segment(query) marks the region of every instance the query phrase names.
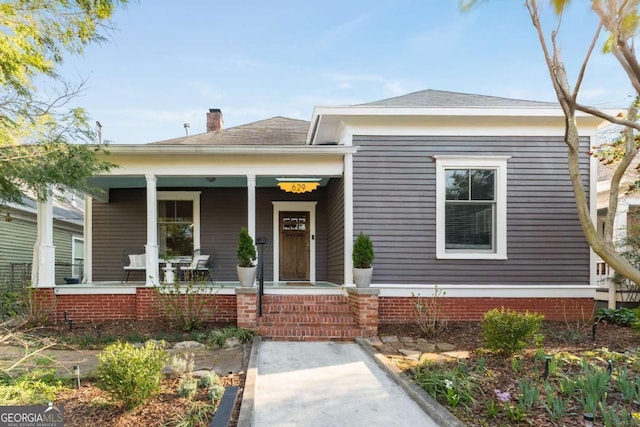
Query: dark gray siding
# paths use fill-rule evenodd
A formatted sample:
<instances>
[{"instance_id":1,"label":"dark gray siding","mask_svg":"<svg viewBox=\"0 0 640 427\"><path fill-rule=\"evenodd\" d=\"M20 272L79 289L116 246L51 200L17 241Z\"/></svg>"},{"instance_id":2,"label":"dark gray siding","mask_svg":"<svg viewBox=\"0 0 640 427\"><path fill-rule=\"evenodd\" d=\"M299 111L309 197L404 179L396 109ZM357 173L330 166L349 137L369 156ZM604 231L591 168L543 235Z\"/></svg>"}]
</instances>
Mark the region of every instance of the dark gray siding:
<instances>
[{"instance_id":1,"label":"dark gray siding","mask_svg":"<svg viewBox=\"0 0 640 427\"><path fill-rule=\"evenodd\" d=\"M109 203L101 203L94 201L92 210L93 216L93 240L92 244L93 258L93 279L98 281L105 280L120 280L123 272L121 262L122 251L127 248L137 248L144 249L146 242L146 189L114 189L109 192ZM131 272L130 280L144 280L144 274L140 272Z\"/></svg>"},{"instance_id":2,"label":"dark gray siding","mask_svg":"<svg viewBox=\"0 0 640 427\"><path fill-rule=\"evenodd\" d=\"M110 202L106 204L93 202L93 258L94 266L93 277L95 281L110 280L118 280L122 277L121 254L124 248L143 248L146 243L146 189L116 189L110 191ZM175 188L157 190L191 191L201 191L201 248L214 250L214 279L218 281L237 281L236 266L237 262L236 253L238 234L241 228L247 224L247 188L229 188L199 189ZM268 238L264 253L265 267L265 281L273 280L273 201L317 201L316 216L316 275L318 280L327 280L327 219L325 197L326 189L322 188L307 194L293 194L285 193L275 188L256 188L256 236ZM140 273L131 273L131 280L142 280L144 274Z\"/></svg>"},{"instance_id":3,"label":"dark gray siding","mask_svg":"<svg viewBox=\"0 0 640 427\"><path fill-rule=\"evenodd\" d=\"M343 178L335 179L330 180L327 186L328 231L327 254L327 280L337 284L342 284L344 281L344 182Z\"/></svg>"},{"instance_id":4,"label":"dark gray siding","mask_svg":"<svg viewBox=\"0 0 640 427\"><path fill-rule=\"evenodd\" d=\"M567 170L566 148L561 138L541 137L398 137L356 136L353 144L361 147L354 157L354 235L362 231L371 235L375 245L374 282L386 283L569 284L586 284L589 279L589 251L578 220L572 189ZM512 156L508 162L507 223L507 260L436 260L435 164L431 156L436 155L489 155ZM585 153L582 160L586 186L588 182L588 157ZM588 139L584 138L582 153L588 152Z\"/></svg>"}]
</instances>

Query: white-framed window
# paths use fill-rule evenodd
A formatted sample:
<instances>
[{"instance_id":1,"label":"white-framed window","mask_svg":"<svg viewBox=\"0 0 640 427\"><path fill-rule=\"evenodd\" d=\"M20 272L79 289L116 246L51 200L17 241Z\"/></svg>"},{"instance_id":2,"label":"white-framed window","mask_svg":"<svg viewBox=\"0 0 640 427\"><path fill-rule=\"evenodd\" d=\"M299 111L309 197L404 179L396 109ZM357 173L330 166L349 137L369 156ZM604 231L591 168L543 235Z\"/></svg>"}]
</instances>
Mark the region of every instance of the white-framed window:
<instances>
[{"instance_id":1,"label":"white-framed window","mask_svg":"<svg viewBox=\"0 0 640 427\"><path fill-rule=\"evenodd\" d=\"M84 238L77 236L72 236L72 258L71 262L72 268L72 277L82 279L83 277L84 253Z\"/></svg>"},{"instance_id":2,"label":"white-framed window","mask_svg":"<svg viewBox=\"0 0 640 427\"><path fill-rule=\"evenodd\" d=\"M507 259L506 237L507 233L506 219L507 197L507 160L511 157L503 156L451 156L441 155L434 157L436 164L436 255L438 259Z\"/></svg>"},{"instance_id":3,"label":"white-framed window","mask_svg":"<svg viewBox=\"0 0 640 427\"><path fill-rule=\"evenodd\" d=\"M192 256L194 249L200 249L200 192L186 191L161 191L157 193L158 205L158 234L159 254L173 257Z\"/></svg>"}]
</instances>

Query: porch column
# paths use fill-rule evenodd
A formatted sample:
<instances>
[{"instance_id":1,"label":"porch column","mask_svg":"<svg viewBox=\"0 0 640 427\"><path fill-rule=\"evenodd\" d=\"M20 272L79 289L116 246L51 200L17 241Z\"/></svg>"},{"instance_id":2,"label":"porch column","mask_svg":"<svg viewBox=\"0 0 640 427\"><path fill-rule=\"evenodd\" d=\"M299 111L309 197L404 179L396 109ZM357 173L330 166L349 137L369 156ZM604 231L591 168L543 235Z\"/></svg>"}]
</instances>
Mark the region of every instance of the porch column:
<instances>
[{"instance_id":1,"label":"porch column","mask_svg":"<svg viewBox=\"0 0 640 427\"><path fill-rule=\"evenodd\" d=\"M92 276L92 201L92 197L85 195L84 206L84 230L83 234L84 242L83 255L84 259L83 266L83 274L82 283L90 283L93 281Z\"/></svg>"},{"instance_id":2,"label":"porch column","mask_svg":"<svg viewBox=\"0 0 640 427\"><path fill-rule=\"evenodd\" d=\"M43 189L46 193L46 200L37 202L37 237L36 244L34 248L34 261L32 265L32 276L33 282L36 287L46 287L55 286L55 248L53 244L53 208L50 188Z\"/></svg>"},{"instance_id":3,"label":"porch column","mask_svg":"<svg viewBox=\"0 0 640 427\"><path fill-rule=\"evenodd\" d=\"M344 212L344 285L353 285L352 259L353 237L353 154L345 154L344 159L344 172L343 176L344 182L343 194L344 204L343 208Z\"/></svg>"},{"instance_id":4,"label":"porch column","mask_svg":"<svg viewBox=\"0 0 640 427\"><path fill-rule=\"evenodd\" d=\"M247 175L247 194L248 198L247 209L247 227L249 234L255 241L256 235L255 236L256 230L256 175Z\"/></svg>"},{"instance_id":5,"label":"porch column","mask_svg":"<svg viewBox=\"0 0 640 427\"><path fill-rule=\"evenodd\" d=\"M145 282L146 286L156 286L159 282L158 247L157 224L157 177L154 175L146 175L147 199L147 244L145 245L146 261L146 275Z\"/></svg>"}]
</instances>

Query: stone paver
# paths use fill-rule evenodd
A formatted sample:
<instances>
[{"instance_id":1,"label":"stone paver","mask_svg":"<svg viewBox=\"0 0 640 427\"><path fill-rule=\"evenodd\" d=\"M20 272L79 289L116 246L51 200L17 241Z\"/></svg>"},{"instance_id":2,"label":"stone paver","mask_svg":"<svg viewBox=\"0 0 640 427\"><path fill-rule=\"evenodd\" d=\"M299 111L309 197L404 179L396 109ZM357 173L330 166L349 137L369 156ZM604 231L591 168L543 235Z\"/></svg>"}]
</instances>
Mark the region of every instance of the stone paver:
<instances>
[{"instance_id":1,"label":"stone paver","mask_svg":"<svg viewBox=\"0 0 640 427\"><path fill-rule=\"evenodd\" d=\"M399 349L398 352L406 356L407 358L415 360L419 360L422 353L421 351L406 349Z\"/></svg>"},{"instance_id":2,"label":"stone paver","mask_svg":"<svg viewBox=\"0 0 640 427\"><path fill-rule=\"evenodd\" d=\"M399 341L398 337L394 335L391 335L387 336L380 336L380 340L384 343L387 344L394 343L398 343Z\"/></svg>"}]
</instances>

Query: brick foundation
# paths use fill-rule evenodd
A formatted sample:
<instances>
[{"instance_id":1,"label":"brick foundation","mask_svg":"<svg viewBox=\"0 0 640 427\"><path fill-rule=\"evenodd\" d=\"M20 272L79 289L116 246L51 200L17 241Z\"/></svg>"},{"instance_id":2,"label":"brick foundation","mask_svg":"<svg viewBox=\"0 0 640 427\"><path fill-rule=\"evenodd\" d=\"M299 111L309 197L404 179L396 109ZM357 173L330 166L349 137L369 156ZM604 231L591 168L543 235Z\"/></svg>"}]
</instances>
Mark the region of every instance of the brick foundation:
<instances>
[{"instance_id":1,"label":"brick foundation","mask_svg":"<svg viewBox=\"0 0 640 427\"><path fill-rule=\"evenodd\" d=\"M546 320L554 320L583 321L589 319L593 313L595 305L595 300L587 298L451 298L439 297L444 316L447 320L456 321L474 321L481 320L486 312L494 308L507 308L518 311L527 311L540 313L544 315ZM412 323L415 319L412 309L412 300L408 297L379 297L379 324Z\"/></svg>"},{"instance_id":2,"label":"brick foundation","mask_svg":"<svg viewBox=\"0 0 640 427\"><path fill-rule=\"evenodd\" d=\"M35 307L41 312L48 311L50 320L58 322L63 321L65 317L79 323L86 322L95 322L107 320L150 320L162 318L158 305L158 296L156 288L136 288L136 294L102 294L56 295L53 288L41 288L33 289L32 300ZM214 294L198 297L207 299L203 317L203 321L219 323L236 323L236 295L218 295Z\"/></svg>"},{"instance_id":3,"label":"brick foundation","mask_svg":"<svg viewBox=\"0 0 640 427\"><path fill-rule=\"evenodd\" d=\"M154 320L162 317L158 309L158 295L155 288L139 287L135 294L57 295L54 288L33 288L32 293L33 312L43 321L63 321L65 315L75 322L95 322L105 320ZM453 321L477 321L482 319L484 314L491 309L504 307L518 311L538 312L544 315L546 320L586 321L592 316L596 301L589 298L471 298L439 297L445 319ZM411 323L415 320L411 297L379 297L377 289L366 289L348 288L348 310L353 316L356 328L365 336L377 334L378 324ZM255 329L260 325L257 315L257 288L238 288L235 295L203 295L207 300L205 321L220 323L236 323L239 327ZM327 311L327 305L336 305L344 296L287 295L276 298L266 296L266 302L277 302L280 306L278 313L291 312L293 307L303 315L316 315ZM332 314L312 321L305 318L295 320L299 324L304 322L306 326L326 328L337 317Z\"/></svg>"}]
</instances>

